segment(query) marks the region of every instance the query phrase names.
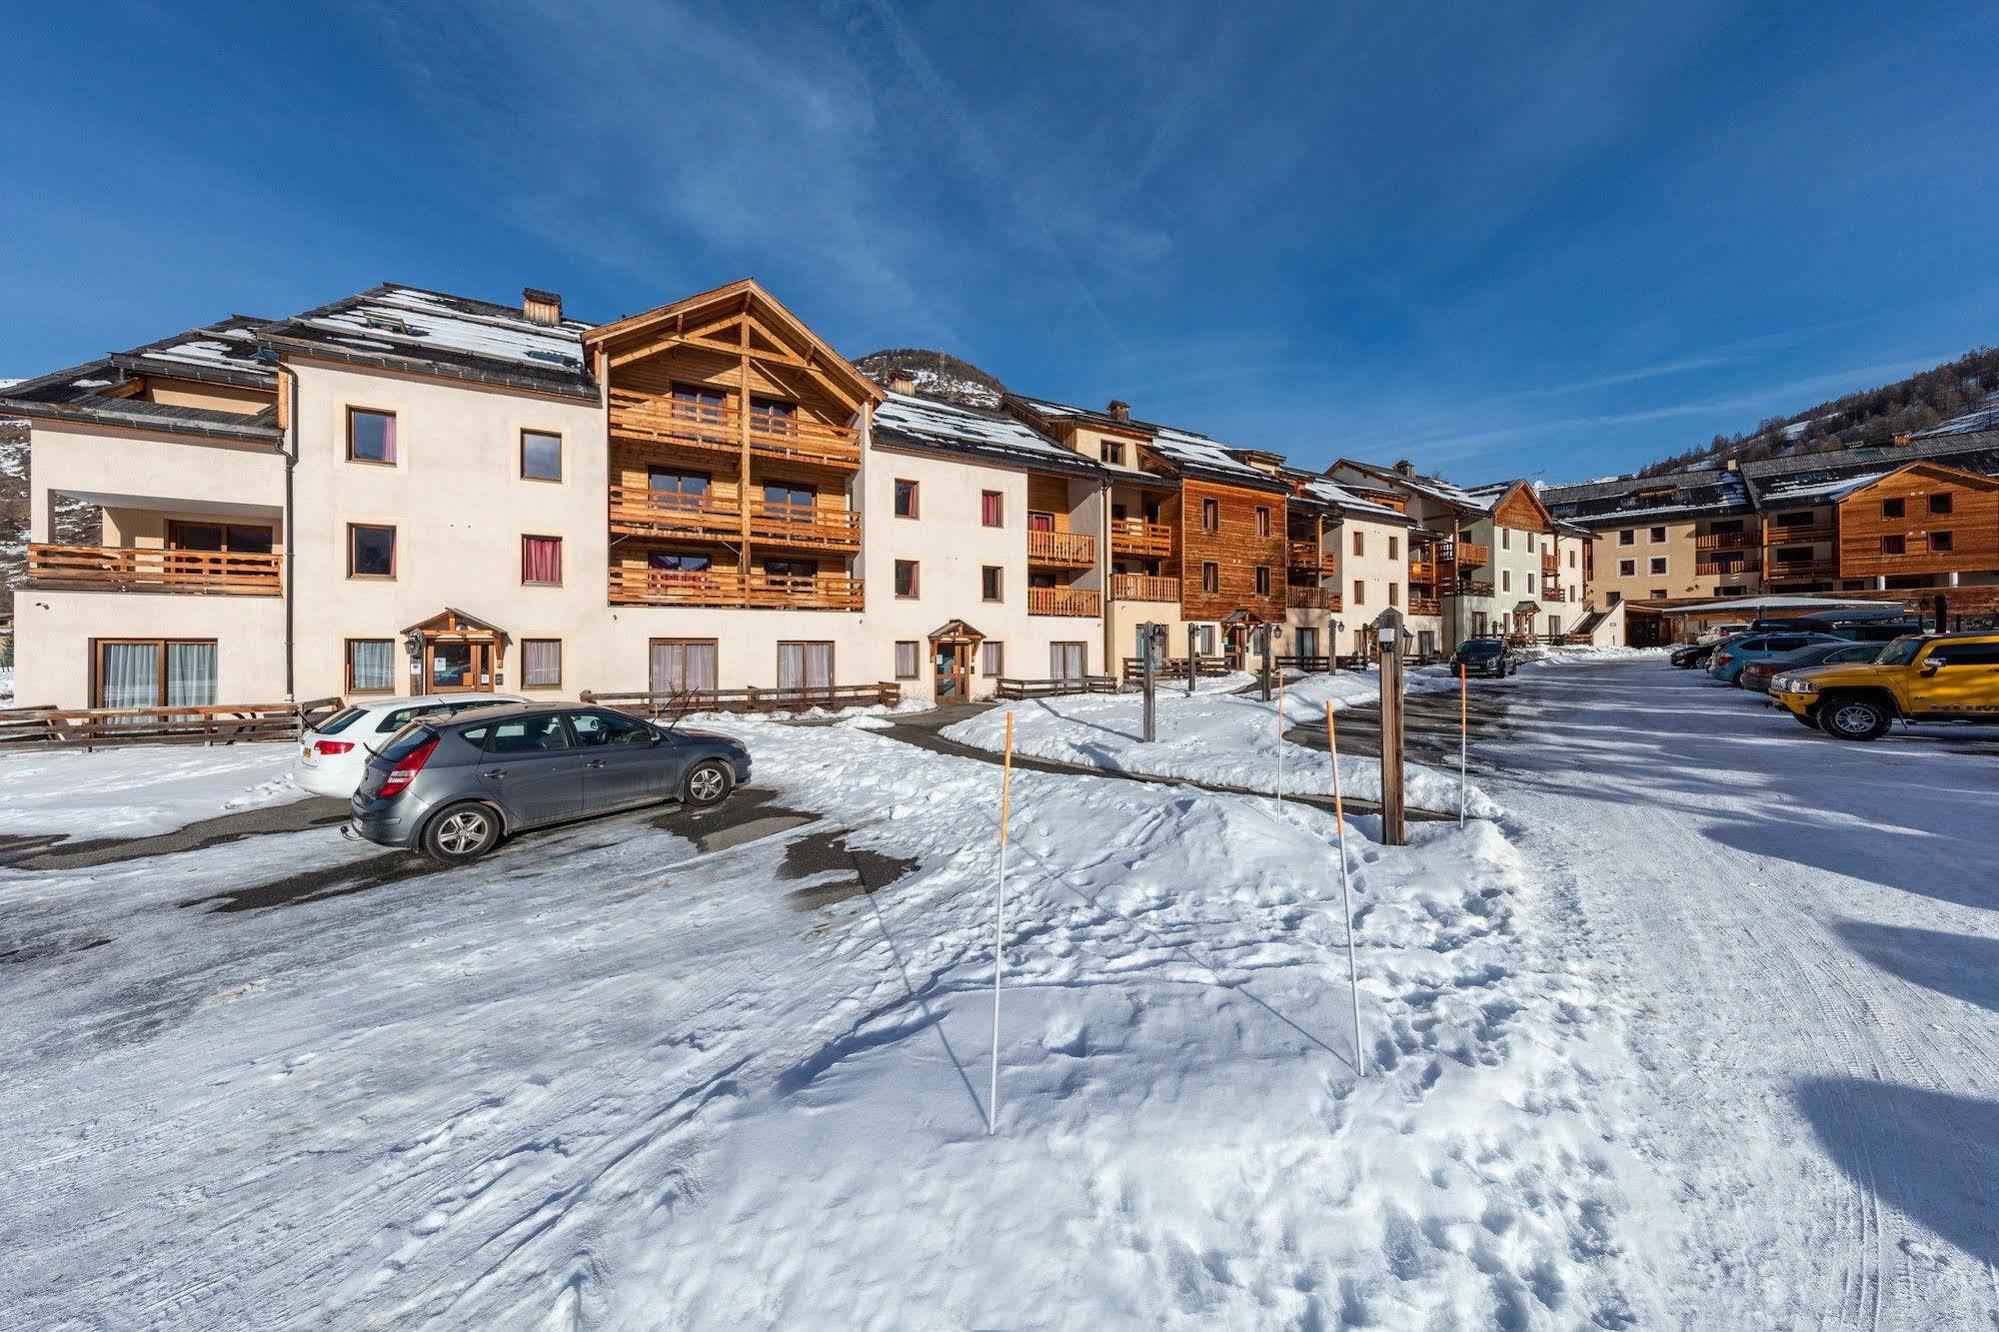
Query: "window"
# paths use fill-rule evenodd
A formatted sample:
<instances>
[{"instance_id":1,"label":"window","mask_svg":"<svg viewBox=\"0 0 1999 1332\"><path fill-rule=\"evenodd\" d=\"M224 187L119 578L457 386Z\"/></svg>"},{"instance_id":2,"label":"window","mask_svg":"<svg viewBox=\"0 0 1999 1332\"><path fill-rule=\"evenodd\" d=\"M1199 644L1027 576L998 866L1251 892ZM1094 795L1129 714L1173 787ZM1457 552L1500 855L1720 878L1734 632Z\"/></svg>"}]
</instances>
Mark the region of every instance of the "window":
<instances>
[{"instance_id":1,"label":"window","mask_svg":"<svg viewBox=\"0 0 1999 1332\"><path fill-rule=\"evenodd\" d=\"M1102 461L1107 464L1122 466L1124 461L1124 446L1122 442L1117 440L1105 439L1102 445Z\"/></svg>"},{"instance_id":2,"label":"window","mask_svg":"<svg viewBox=\"0 0 1999 1332\"><path fill-rule=\"evenodd\" d=\"M1352 533L1353 556L1364 556L1365 550L1364 532L1357 529Z\"/></svg>"},{"instance_id":3,"label":"window","mask_svg":"<svg viewBox=\"0 0 1999 1332\"><path fill-rule=\"evenodd\" d=\"M1028 530L1032 532L1051 532L1056 530L1054 517L1053 513L1040 511L1029 511L1027 524Z\"/></svg>"},{"instance_id":4,"label":"window","mask_svg":"<svg viewBox=\"0 0 1999 1332\"><path fill-rule=\"evenodd\" d=\"M1906 538L1902 535L1886 535L1881 538L1882 553L1890 555L1899 555L1906 553Z\"/></svg>"},{"instance_id":5,"label":"window","mask_svg":"<svg viewBox=\"0 0 1999 1332\"><path fill-rule=\"evenodd\" d=\"M1394 535L1387 536L1388 557L1391 561L1399 559L1399 538Z\"/></svg>"},{"instance_id":6,"label":"window","mask_svg":"<svg viewBox=\"0 0 1999 1332\"><path fill-rule=\"evenodd\" d=\"M347 460L392 465L397 461L396 416L392 413L349 407L347 415Z\"/></svg>"},{"instance_id":7,"label":"window","mask_svg":"<svg viewBox=\"0 0 1999 1332\"><path fill-rule=\"evenodd\" d=\"M1649 562L1649 572L1654 575L1665 575L1667 571L1667 559L1663 557L1652 557Z\"/></svg>"},{"instance_id":8,"label":"window","mask_svg":"<svg viewBox=\"0 0 1999 1332\"><path fill-rule=\"evenodd\" d=\"M1400 605L1400 584L1392 581L1387 584L1387 602L1390 607L1396 607Z\"/></svg>"},{"instance_id":9,"label":"window","mask_svg":"<svg viewBox=\"0 0 1999 1332\"><path fill-rule=\"evenodd\" d=\"M996 641L987 641L982 645L981 662L981 670L987 677L998 677L1004 675L1004 643Z\"/></svg>"},{"instance_id":10,"label":"window","mask_svg":"<svg viewBox=\"0 0 1999 1332\"><path fill-rule=\"evenodd\" d=\"M1050 678L1062 680L1073 680L1083 678L1087 673L1087 644L1080 642L1057 642L1050 645Z\"/></svg>"},{"instance_id":11,"label":"window","mask_svg":"<svg viewBox=\"0 0 1999 1332\"><path fill-rule=\"evenodd\" d=\"M589 748L612 746L650 747L659 734L642 721L615 713L594 711L575 711L567 714L571 730L578 747Z\"/></svg>"},{"instance_id":12,"label":"window","mask_svg":"<svg viewBox=\"0 0 1999 1332\"><path fill-rule=\"evenodd\" d=\"M1623 577L1635 577L1635 559L1625 559L1618 562L1618 576Z\"/></svg>"},{"instance_id":13,"label":"window","mask_svg":"<svg viewBox=\"0 0 1999 1332\"><path fill-rule=\"evenodd\" d=\"M1953 497L1951 493L1944 492L1932 494L1928 497L1928 509L1931 514L1936 515L1950 514L1953 510Z\"/></svg>"},{"instance_id":14,"label":"window","mask_svg":"<svg viewBox=\"0 0 1999 1332\"><path fill-rule=\"evenodd\" d=\"M896 679L913 679L918 677L920 657L919 643L915 641L897 641L894 646L894 673Z\"/></svg>"},{"instance_id":15,"label":"window","mask_svg":"<svg viewBox=\"0 0 1999 1332\"><path fill-rule=\"evenodd\" d=\"M1925 664L1934 663L1939 666L1962 666L1966 665L1999 666L1999 644L1970 641L1943 641L1935 644L1924 659Z\"/></svg>"},{"instance_id":16,"label":"window","mask_svg":"<svg viewBox=\"0 0 1999 1332\"><path fill-rule=\"evenodd\" d=\"M652 551L647 553L648 583L654 587L697 586L707 583L713 557L705 554L664 551Z\"/></svg>"},{"instance_id":17,"label":"window","mask_svg":"<svg viewBox=\"0 0 1999 1332\"><path fill-rule=\"evenodd\" d=\"M562 681L562 642L558 639L522 639L521 680L523 688L559 688Z\"/></svg>"},{"instance_id":18,"label":"window","mask_svg":"<svg viewBox=\"0 0 1999 1332\"><path fill-rule=\"evenodd\" d=\"M1656 526L1649 529L1648 540L1653 543L1663 543L1666 539L1666 528L1662 526Z\"/></svg>"},{"instance_id":19,"label":"window","mask_svg":"<svg viewBox=\"0 0 1999 1332\"><path fill-rule=\"evenodd\" d=\"M918 482L897 478L894 482L894 514L898 517L915 519L918 515Z\"/></svg>"},{"instance_id":20,"label":"window","mask_svg":"<svg viewBox=\"0 0 1999 1332\"><path fill-rule=\"evenodd\" d=\"M1511 570L1500 570L1500 591L1505 592L1511 592Z\"/></svg>"},{"instance_id":21,"label":"window","mask_svg":"<svg viewBox=\"0 0 1999 1332\"><path fill-rule=\"evenodd\" d=\"M768 580L801 580L809 584L817 579L819 568L817 561L806 559L780 559L767 557L764 561L764 573Z\"/></svg>"},{"instance_id":22,"label":"window","mask_svg":"<svg viewBox=\"0 0 1999 1332\"><path fill-rule=\"evenodd\" d=\"M498 721L492 724L486 742L486 752L495 754L533 753L567 750L570 746L567 730L561 713L550 712L518 719Z\"/></svg>"},{"instance_id":23,"label":"window","mask_svg":"<svg viewBox=\"0 0 1999 1332\"><path fill-rule=\"evenodd\" d=\"M99 640L95 641L96 707L113 709L169 706L206 707L217 702L217 645L215 641L139 640Z\"/></svg>"},{"instance_id":24,"label":"window","mask_svg":"<svg viewBox=\"0 0 1999 1332\"><path fill-rule=\"evenodd\" d=\"M394 578L396 573L396 527L384 525L350 524L348 528L349 545L348 576L352 578Z\"/></svg>"},{"instance_id":25,"label":"window","mask_svg":"<svg viewBox=\"0 0 1999 1332\"><path fill-rule=\"evenodd\" d=\"M1219 500L1212 498L1203 498L1202 503L1201 516L1201 526L1203 531L1209 533L1215 533L1219 531Z\"/></svg>"},{"instance_id":26,"label":"window","mask_svg":"<svg viewBox=\"0 0 1999 1332\"><path fill-rule=\"evenodd\" d=\"M794 402L753 395L750 400L751 422L753 428L766 433L788 434L796 432L797 408Z\"/></svg>"},{"instance_id":27,"label":"window","mask_svg":"<svg viewBox=\"0 0 1999 1332\"><path fill-rule=\"evenodd\" d=\"M986 490L981 493L981 521L983 526L989 528L998 528L1003 526L1003 494L999 491Z\"/></svg>"},{"instance_id":28,"label":"window","mask_svg":"<svg viewBox=\"0 0 1999 1332\"><path fill-rule=\"evenodd\" d=\"M274 531L271 527L169 520L167 524L167 547L174 550L196 552L271 554L274 543Z\"/></svg>"},{"instance_id":29,"label":"window","mask_svg":"<svg viewBox=\"0 0 1999 1332\"><path fill-rule=\"evenodd\" d=\"M1897 519L1905 517L1905 501L1902 497L1884 499L1881 503L1882 517L1888 519Z\"/></svg>"},{"instance_id":30,"label":"window","mask_svg":"<svg viewBox=\"0 0 1999 1332\"><path fill-rule=\"evenodd\" d=\"M1949 531L1932 531L1929 536L1929 548L1931 552L1938 553L1949 552L1953 550L1953 534Z\"/></svg>"},{"instance_id":31,"label":"window","mask_svg":"<svg viewBox=\"0 0 1999 1332\"><path fill-rule=\"evenodd\" d=\"M981 575L982 599L986 602L998 602L1002 600L1003 582L1003 568L999 566L982 566Z\"/></svg>"},{"instance_id":32,"label":"window","mask_svg":"<svg viewBox=\"0 0 1999 1332\"><path fill-rule=\"evenodd\" d=\"M1500 527L1499 532L1501 548L1510 550L1510 544L1511 528Z\"/></svg>"},{"instance_id":33,"label":"window","mask_svg":"<svg viewBox=\"0 0 1999 1332\"><path fill-rule=\"evenodd\" d=\"M1624 529L1619 532L1618 537L1618 544L1626 546L1635 544L1635 529Z\"/></svg>"},{"instance_id":34,"label":"window","mask_svg":"<svg viewBox=\"0 0 1999 1332\"><path fill-rule=\"evenodd\" d=\"M1488 617L1485 611L1474 611L1472 618L1472 637L1486 637L1488 633Z\"/></svg>"},{"instance_id":35,"label":"window","mask_svg":"<svg viewBox=\"0 0 1999 1332\"><path fill-rule=\"evenodd\" d=\"M1216 594L1219 590L1219 565L1215 562L1204 562L1201 567L1201 585L1203 593Z\"/></svg>"},{"instance_id":36,"label":"window","mask_svg":"<svg viewBox=\"0 0 1999 1332\"><path fill-rule=\"evenodd\" d=\"M907 560L895 560L894 565L894 595L900 599L912 599L918 597L918 562Z\"/></svg>"},{"instance_id":37,"label":"window","mask_svg":"<svg viewBox=\"0 0 1999 1332\"><path fill-rule=\"evenodd\" d=\"M764 507L761 516L782 522L811 524L815 517L815 509L818 493L815 486L790 481L766 481L763 485L763 497Z\"/></svg>"},{"instance_id":38,"label":"window","mask_svg":"<svg viewBox=\"0 0 1999 1332\"><path fill-rule=\"evenodd\" d=\"M832 642L780 642L777 647L778 685L779 689L830 689L833 683L833 646Z\"/></svg>"},{"instance_id":39,"label":"window","mask_svg":"<svg viewBox=\"0 0 1999 1332\"><path fill-rule=\"evenodd\" d=\"M1203 656L1214 656L1216 647L1215 638L1215 628L1211 625L1201 625L1199 629L1199 653Z\"/></svg>"},{"instance_id":40,"label":"window","mask_svg":"<svg viewBox=\"0 0 1999 1332\"><path fill-rule=\"evenodd\" d=\"M1357 578L1353 583L1353 595L1352 599L1353 605L1357 606L1365 604L1365 583Z\"/></svg>"},{"instance_id":41,"label":"window","mask_svg":"<svg viewBox=\"0 0 1999 1332\"><path fill-rule=\"evenodd\" d=\"M1622 594L1616 591L1607 592L1607 606L1614 607L1622 603Z\"/></svg>"},{"instance_id":42,"label":"window","mask_svg":"<svg viewBox=\"0 0 1999 1332\"><path fill-rule=\"evenodd\" d=\"M562 578L562 538L549 536L523 536L521 547L521 582L525 585L560 585Z\"/></svg>"},{"instance_id":43,"label":"window","mask_svg":"<svg viewBox=\"0 0 1999 1332\"><path fill-rule=\"evenodd\" d=\"M1532 572L1528 572L1525 576L1526 580L1526 591L1529 596L1533 596L1536 592L1536 574Z\"/></svg>"},{"instance_id":44,"label":"window","mask_svg":"<svg viewBox=\"0 0 1999 1332\"><path fill-rule=\"evenodd\" d=\"M1270 570L1269 566L1257 566L1255 570L1255 577L1256 595L1263 597L1269 596L1271 583Z\"/></svg>"},{"instance_id":45,"label":"window","mask_svg":"<svg viewBox=\"0 0 1999 1332\"><path fill-rule=\"evenodd\" d=\"M649 643L649 691L654 694L672 695L692 691L714 691L717 687L717 646L715 640L652 639Z\"/></svg>"},{"instance_id":46,"label":"window","mask_svg":"<svg viewBox=\"0 0 1999 1332\"><path fill-rule=\"evenodd\" d=\"M560 481L562 477L562 438L559 434L523 429L520 438L520 475L525 479Z\"/></svg>"},{"instance_id":47,"label":"window","mask_svg":"<svg viewBox=\"0 0 1999 1332\"><path fill-rule=\"evenodd\" d=\"M1663 600L1667 598L1667 591L1664 589L1651 589L1648 595L1650 600Z\"/></svg>"},{"instance_id":48,"label":"window","mask_svg":"<svg viewBox=\"0 0 1999 1332\"><path fill-rule=\"evenodd\" d=\"M706 501L709 489L710 477L704 473L686 472L653 466L648 472L648 488L651 499L657 503L668 503L675 507L696 508Z\"/></svg>"},{"instance_id":49,"label":"window","mask_svg":"<svg viewBox=\"0 0 1999 1332\"><path fill-rule=\"evenodd\" d=\"M1255 511L1255 534L1258 539L1267 539L1270 535L1270 526L1271 512L1269 508L1264 506L1258 506Z\"/></svg>"},{"instance_id":50,"label":"window","mask_svg":"<svg viewBox=\"0 0 1999 1332\"><path fill-rule=\"evenodd\" d=\"M393 691L396 683L394 670L395 644L393 640L351 640L346 641L346 693L387 693Z\"/></svg>"}]
</instances>

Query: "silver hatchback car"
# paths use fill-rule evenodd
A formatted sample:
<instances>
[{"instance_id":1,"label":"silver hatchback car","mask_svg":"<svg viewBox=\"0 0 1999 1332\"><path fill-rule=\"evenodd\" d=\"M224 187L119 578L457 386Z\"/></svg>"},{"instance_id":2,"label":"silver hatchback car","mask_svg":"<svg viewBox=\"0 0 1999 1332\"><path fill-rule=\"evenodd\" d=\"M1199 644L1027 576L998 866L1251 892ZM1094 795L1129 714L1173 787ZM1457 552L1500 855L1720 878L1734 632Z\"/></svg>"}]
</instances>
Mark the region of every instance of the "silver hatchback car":
<instances>
[{"instance_id":1,"label":"silver hatchback car","mask_svg":"<svg viewBox=\"0 0 1999 1332\"><path fill-rule=\"evenodd\" d=\"M443 862L467 861L490 851L503 836L537 827L675 798L696 807L716 804L751 775L748 749L729 737L657 725L606 709L580 705L514 705L484 707L411 721L372 757L353 796L344 835L390 846L417 849Z\"/></svg>"}]
</instances>

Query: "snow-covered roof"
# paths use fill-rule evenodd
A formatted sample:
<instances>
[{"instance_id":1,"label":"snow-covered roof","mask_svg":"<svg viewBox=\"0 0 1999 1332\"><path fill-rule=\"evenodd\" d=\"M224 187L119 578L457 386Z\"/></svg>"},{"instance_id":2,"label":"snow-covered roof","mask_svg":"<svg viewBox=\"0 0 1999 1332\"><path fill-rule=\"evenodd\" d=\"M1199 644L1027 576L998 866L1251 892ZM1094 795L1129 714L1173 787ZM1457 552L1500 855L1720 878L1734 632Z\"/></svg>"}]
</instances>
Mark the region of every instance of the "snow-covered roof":
<instances>
[{"instance_id":1,"label":"snow-covered roof","mask_svg":"<svg viewBox=\"0 0 1999 1332\"><path fill-rule=\"evenodd\" d=\"M1065 470L1100 471L1097 464L1009 415L891 391L874 412L874 431L878 440L973 453L1024 466L1056 467Z\"/></svg>"},{"instance_id":2,"label":"snow-covered roof","mask_svg":"<svg viewBox=\"0 0 1999 1332\"><path fill-rule=\"evenodd\" d=\"M1748 492L1739 475L1717 467L1643 477L1622 477L1548 487L1539 492L1544 504L1559 521L1597 526L1619 521L1690 514L1746 511L1751 506Z\"/></svg>"},{"instance_id":3,"label":"snow-covered roof","mask_svg":"<svg viewBox=\"0 0 1999 1332\"><path fill-rule=\"evenodd\" d=\"M1329 480L1315 480L1305 484L1302 488L1306 495L1345 511L1376 520L1405 524L1412 522L1406 514L1389 506L1367 500Z\"/></svg>"},{"instance_id":4,"label":"snow-covered roof","mask_svg":"<svg viewBox=\"0 0 1999 1332\"><path fill-rule=\"evenodd\" d=\"M268 321L245 316L233 316L227 320L139 347L113 357L113 362L123 368L144 373L210 379L266 387L275 385L275 369L263 357L255 330ZM79 380L77 387L92 387Z\"/></svg>"},{"instance_id":5,"label":"snow-covered roof","mask_svg":"<svg viewBox=\"0 0 1999 1332\"><path fill-rule=\"evenodd\" d=\"M1810 500L1818 502L1834 502L1869 484L1879 480L1888 474L1885 469L1851 474L1828 480L1781 480L1764 487L1762 498L1766 504L1782 504Z\"/></svg>"},{"instance_id":6,"label":"snow-covered roof","mask_svg":"<svg viewBox=\"0 0 1999 1332\"><path fill-rule=\"evenodd\" d=\"M1228 476L1270 485L1276 480L1268 473L1240 459L1225 445L1206 436L1171 428L1158 427L1149 446L1175 464L1218 475Z\"/></svg>"}]
</instances>

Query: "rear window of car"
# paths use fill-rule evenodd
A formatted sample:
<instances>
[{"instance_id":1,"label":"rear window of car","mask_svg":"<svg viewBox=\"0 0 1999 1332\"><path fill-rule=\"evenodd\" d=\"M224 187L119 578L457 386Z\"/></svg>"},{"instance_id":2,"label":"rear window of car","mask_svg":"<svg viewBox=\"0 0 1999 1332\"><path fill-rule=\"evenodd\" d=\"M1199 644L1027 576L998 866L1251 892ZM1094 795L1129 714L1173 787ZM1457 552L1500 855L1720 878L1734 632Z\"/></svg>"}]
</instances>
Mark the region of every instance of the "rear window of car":
<instances>
[{"instance_id":1,"label":"rear window of car","mask_svg":"<svg viewBox=\"0 0 1999 1332\"><path fill-rule=\"evenodd\" d=\"M433 703L393 709L384 713L375 730L379 733L392 732L407 724L416 717L430 714L445 709L446 705Z\"/></svg>"},{"instance_id":2,"label":"rear window of car","mask_svg":"<svg viewBox=\"0 0 1999 1332\"><path fill-rule=\"evenodd\" d=\"M409 724L380 750L380 757L391 764L399 762L437 734L431 727L421 724Z\"/></svg>"},{"instance_id":3,"label":"rear window of car","mask_svg":"<svg viewBox=\"0 0 1999 1332\"><path fill-rule=\"evenodd\" d=\"M362 710L355 707L346 707L337 712L325 722L314 728L320 735L332 735L337 734L349 726L362 715Z\"/></svg>"},{"instance_id":4,"label":"rear window of car","mask_svg":"<svg viewBox=\"0 0 1999 1332\"><path fill-rule=\"evenodd\" d=\"M550 713L492 722L484 746L491 753L529 753L569 749L567 729L560 714Z\"/></svg>"}]
</instances>

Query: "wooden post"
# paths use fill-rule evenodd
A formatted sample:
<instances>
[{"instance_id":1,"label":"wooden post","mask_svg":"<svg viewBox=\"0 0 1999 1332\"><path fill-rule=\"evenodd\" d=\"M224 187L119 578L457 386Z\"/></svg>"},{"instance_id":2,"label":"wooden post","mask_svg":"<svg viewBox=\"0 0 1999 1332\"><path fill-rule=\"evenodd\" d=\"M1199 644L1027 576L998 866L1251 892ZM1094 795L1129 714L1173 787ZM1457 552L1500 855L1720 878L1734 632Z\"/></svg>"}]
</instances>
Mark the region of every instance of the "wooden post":
<instances>
[{"instance_id":1,"label":"wooden post","mask_svg":"<svg viewBox=\"0 0 1999 1332\"><path fill-rule=\"evenodd\" d=\"M1148 622L1143 627L1142 685L1144 698L1143 713L1143 734L1146 744L1156 741L1155 653L1158 647L1164 647L1165 628Z\"/></svg>"},{"instance_id":2,"label":"wooden post","mask_svg":"<svg viewBox=\"0 0 1999 1332\"><path fill-rule=\"evenodd\" d=\"M1400 616L1392 607L1375 620L1380 666L1380 759L1382 795L1383 843L1398 846L1405 844L1404 799L1403 712L1403 670Z\"/></svg>"},{"instance_id":3,"label":"wooden post","mask_svg":"<svg viewBox=\"0 0 1999 1332\"><path fill-rule=\"evenodd\" d=\"M997 1103L997 1077L999 1064L1001 979L1003 958L1003 924L1010 794L1011 762L1013 743L1014 712L1008 711L1006 723L999 839L999 868L995 915L995 949L993 991L993 1022L991 1064L989 1087L989 1137L996 1131Z\"/></svg>"},{"instance_id":4,"label":"wooden post","mask_svg":"<svg viewBox=\"0 0 1999 1332\"><path fill-rule=\"evenodd\" d=\"M1198 626L1190 624L1188 628L1189 649L1188 654L1188 696L1193 696L1196 690L1196 683L1199 673L1200 658L1198 649L1199 635Z\"/></svg>"},{"instance_id":5,"label":"wooden post","mask_svg":"<svg viewBox=\"0 0 1999 1332\"><path fill-rule=\"evenodd\" d=\"M1270 701L1272 688L1272 671L1271 634L1269 625L1259 626L1254 637L1260 652L1260 677L1262 701Z\"/></svg>"},{"instance_id":6,"label":"wooden post","mask_svg":"<svg viewBox=\"0 0 1999 1332\"><path fill-rule=\"evenodd\" d=\"M1351 1009L1356 1071L1361 1077L1366 1075L1366 1064L1358 1013L1357 972L1349 880L1349 865L1346 851L1342 788L1339 767L1333 703L1330 699L1325 703L1329 753L1332 761L1338 853L1340 860L1341 888L1349 965Z\"/></svg>"}]
</instances>

